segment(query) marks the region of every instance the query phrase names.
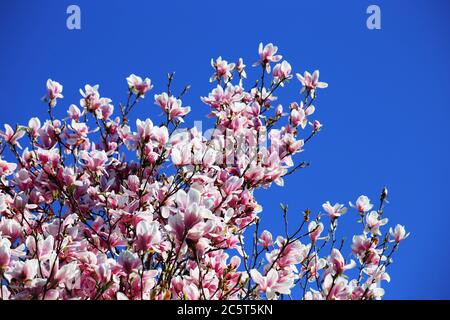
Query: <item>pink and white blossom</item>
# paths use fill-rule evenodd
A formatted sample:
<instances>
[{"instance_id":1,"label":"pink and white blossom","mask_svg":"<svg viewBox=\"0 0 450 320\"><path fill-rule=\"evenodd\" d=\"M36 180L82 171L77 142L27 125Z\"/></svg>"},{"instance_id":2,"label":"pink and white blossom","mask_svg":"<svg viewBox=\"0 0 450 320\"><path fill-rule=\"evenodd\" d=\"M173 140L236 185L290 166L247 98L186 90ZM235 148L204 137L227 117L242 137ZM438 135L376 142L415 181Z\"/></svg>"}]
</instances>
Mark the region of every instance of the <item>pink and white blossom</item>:
<instances>
[{"instance_id":1,"label":"pink and white blossom","mask_svg":"<svg viewBox=\"0 0 450 320\"><path fill-rule=\"evenodd\" d=\"M347 208L344 207L344 205L337 203L333 205L332 206L328 200L327 202L322 205L323 208L328 214L332 219L335 219L347 212Z\"/></svg>"},{"instance_id":2,"label":"pink and white blossom","mask_svg":"<svg viewBox=\"0 0 450 320\"><path fill-rule=\"evenodd\" d=\"M139 95L140 97L144 97L146 93L152 89L153 87L149 78L145 78L144 80L140 77L134 74L131 74L127 79L128 86L131 91L135 94Z\"/></svg>"},{"instance_id":3,"label":"pink and white blossom","mask_svg":"<svg viewBox=\"0 0 450 320\"><path fill-rule=\"evenodd\" d=\"M393 238L393 242L394 241L397 243L399 243L405 239L410 235L410 233L406 233L405 227L399 224L398 223L394 229L390 228L389 230L390 234Z\"/></svg>"},{"instance_id":4,"label":"pink and white blossom","mask_svg":"<svg viewBox=\"0 0 450 320\"><path fill-rule=\"evenodd\" d=\"M368 197L360 196L352 207L364 218L358 226L362 227L348 245L337 231L337 219L347 211L343 204L326 202L321 206L332 219L322 219L320 206L305 210L300 215L284 204L280 212L264 212L258 197L275 184L282 187L292 173L308 166L298 161L306 143L321 130L321 122L310 119L315 111L315 90L327 86L318 80L318 72L298 77L308 94L302 97L277 95L293 74L292 67L278 54L278 48L272 44L260 44L259 50L260 80L248 79L242 57L234 64L220 58L213 61L215 86L202 100L213 123L211 130L183 122L191 110L180 99L188 89L178 92L171 86L173 78L153 98L161 110L159 119L152 111L142 119L132 119L131 109L140 107L143 98L153 87L151 81L132 74L127 79L128 93L115 109L112 99L101 96L98 85L84 85L78 105L70 104L65 112L51 109L62 96L62 86L54 81L47 81L46 108L50 119L33 117L24 125L6 125L0 136L0 272L1 284L0 299L79 300L170 300L174 299L243 300L285 298L293 292L302 292L306 300L358 299L380 299L385 294L379 283L390 278L386 271L392 261L391 256L409 235L401 224L389 230L391 237L382 237L387 219L374 210ZM382 211L387 210L386 190L380 195ZM272 234L279 223L281 235Z\"/></svg>"}]
</instances>

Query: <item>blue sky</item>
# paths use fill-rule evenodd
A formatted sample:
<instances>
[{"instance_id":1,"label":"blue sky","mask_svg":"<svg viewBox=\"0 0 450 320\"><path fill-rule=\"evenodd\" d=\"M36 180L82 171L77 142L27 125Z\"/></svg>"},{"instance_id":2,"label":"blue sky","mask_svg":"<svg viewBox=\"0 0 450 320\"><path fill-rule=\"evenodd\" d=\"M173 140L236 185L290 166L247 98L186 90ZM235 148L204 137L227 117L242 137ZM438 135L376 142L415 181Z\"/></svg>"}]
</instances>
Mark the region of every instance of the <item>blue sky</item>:
<instances>
[{"instance_id":1,"label":"blue sky","mask_svg":"<svg viewBox=\"0 0 450 320\"><path fill-rule=\"evenodd\" d=\"M233 61L242 56L249 67L256 60L258 42L274 42L296 71L320 69L322 79L331 85L318 96L316 117L324 123L325 128L306 149L299 159L311 162L312 166L291 176L283 189L275 186L268 191L258 192L259 200L264 207L263 218L270 222L281 221L279 202L288 203L291 211L295 214L308 207L316 211L326 201L346 203L364 193L375 201L382 187L389 186L390 202L385 211L393 224L404 223L412 234L402 246L390 271L392 282L385 286L388 299L450 299L448 234L450 212L448 208L450 171L448 166L450 155L449 143L450 65L448 58L450 50L450 4L447 0L331 1L228 1L224 2L162 1L28 1L18 0L0 2L0 123L25 123L33 116L46 117L46 108L39 100L44 93L45 80L49 77L63 83L65 99L57 107L56 113L63 116L68 105L79 100L78 89L86 83L99 84L102 95L112 98L116 105L126 97L125 77L132 73L150 77L155 85L155 93L164 90L166 72L176 71L175 88L181 89L189 82L193 87L183 101L193 109L191 119L203 120L208 108L198 100L209 92L210 58L220 56ZM382 30L367 30L366 25L366 9L372 3L381 7ZM66 27L66 7L75 3L81 7L81 30L70 31ZM159 113L149 97L136 110L135 116L154 117ZM343 221L341 234L354 232L356 216L349 212ZM296 80L291 82L280 98L280 102L298 93L299 84Z\"/></svg>"}]
</instances>

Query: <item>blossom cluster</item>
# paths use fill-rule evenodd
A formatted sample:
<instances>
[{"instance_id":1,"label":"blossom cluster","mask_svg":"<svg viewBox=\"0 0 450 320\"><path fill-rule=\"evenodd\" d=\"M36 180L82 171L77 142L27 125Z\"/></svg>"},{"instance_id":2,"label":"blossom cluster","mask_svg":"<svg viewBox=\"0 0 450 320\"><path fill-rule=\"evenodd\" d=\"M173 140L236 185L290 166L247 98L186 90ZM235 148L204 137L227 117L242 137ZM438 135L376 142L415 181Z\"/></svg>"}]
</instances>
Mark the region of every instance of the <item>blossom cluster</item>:
<instances>
[{"instance_id":1,"label":"blossom cluster","mask_svg":"<svg viewBox=\"0 0 450 320\"><path fill-rule=\"evenodd\" d=\"M63 86L50 78L47 82L47 92L43 100L47 103L49 119L30 118L28 125L6 126L0 135L0 299L254 299L294 297L297 290L303 299L375 299L384 296L379 282L390 279L386 271L400 242L408 236L401 224L383 234L380 229L389 221L382 216L388 190L383 190L377 211L366 196L359 197L354 206L363 230L351 240L351 253L357 261L345 259L342 252L344 243L337 240L336 231L339 219L348 210L342 204L323 203L323 211L313 215L310 209L305 210L302 222L294 231L288 229L288 206L282 206L286 234L274 238L269 230L259 231L261 206L253 193L257 188L268 188L274 183L282 187L285 177L309 165L305 162L294 163L294 158L323 126L313 117L318 89L326 88L327 84L319 81L319 72L296 74L302 88L299 97L284 105L277 103L276 91L285 86L293 77L291 65L278 54L278 48L272 44L259 46L259 60L253 65L261 69L261 78L248 89L243 88L247 75L243 58L232 64L220 57L212 60L214 89L200 100L210 108L209 116L215 123L210 135L205 135L196 128L183 128L185 118L192 110L181 101L189 86L177 96L170 92L174 74L169 74L167 90L154 95L154 103L163 113L162 119L139 119L133 124L128 117L154 87L150 79L131 74L127 79L128 95L125 103L114 106L111 99L101 96L98 85L85 85L78 104L69 104L66 117L57 120L54 112L60 108ZM349 280L351 270L356 271L354 279ZM251 242L243 240L253 234Z\"/></svg>"}]
</instances>

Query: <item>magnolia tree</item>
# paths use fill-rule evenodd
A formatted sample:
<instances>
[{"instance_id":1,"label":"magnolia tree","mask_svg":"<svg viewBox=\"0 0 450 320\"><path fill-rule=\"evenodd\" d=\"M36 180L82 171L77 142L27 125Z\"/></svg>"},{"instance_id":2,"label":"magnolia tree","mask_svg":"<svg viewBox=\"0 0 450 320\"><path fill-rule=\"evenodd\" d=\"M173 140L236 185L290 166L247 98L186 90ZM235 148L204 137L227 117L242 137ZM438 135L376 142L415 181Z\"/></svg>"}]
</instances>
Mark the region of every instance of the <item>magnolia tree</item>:
<instances>
[{"instance_id":1,"label":"magnolia tree","mask_svg":"<svg viewBox=\"0 0 450 320\"><path fill-rule=\"evenodd\" d=\"M259 230L261 208L254 196L255 189L270 187L274 183L283 187L283 179L298 169L308 167L304 161L294 165L293 159L322 127L319 121L312 119L318 89L326 88L327 84L319 81L319 72L295 74L302 86L301 94L283 106L276 103L275 93L293 78L290 64L277 53L277 46L260 44L259 60L253 65L261 69L261 77L246 90L243 84L247 76L243 59L231 64L219 57L211 63L214 71L210 81L217 84L203 101L210 109L210 118L214 119L214 128L204 135L197 128L183 129L184 119L191 110L179 99L188 91L188 86L177 96L172 93L173 74L168 74L168 86L154 96L155 103L162 111L162 119L129 120L131 112L153 87L149 79L132 75L127 78L129 92L125 103L118 105L118 116L114 116L111 100L100 95L98 85L84 87L79 105L71 104L64 119L55 119L54 111L62 97L63 86L48 79L45 101L48 105L48 119L44 122L32 117L26 126L19 125L14 128L6 124L0 142L0 299L273 299L284 298L315 299L379 299L385 294L379 283L390 280L386 271L399 244L407 235L403 226L398 225L384 234L380 228L389 221L382 217L388 190L383 190L376 211L367 196L360 196L353 205L362 230L352 238L351 250L354 260L341 252L345 242L336 237L338 222L347 209L341 204L324 203L322 213L304 210L301 223L289 229L287 206L281 206L280 225L284 227L283 235L274 238L269 230ZM244 244L244 235L251 239Z\"/></svg>"}]
</instances>

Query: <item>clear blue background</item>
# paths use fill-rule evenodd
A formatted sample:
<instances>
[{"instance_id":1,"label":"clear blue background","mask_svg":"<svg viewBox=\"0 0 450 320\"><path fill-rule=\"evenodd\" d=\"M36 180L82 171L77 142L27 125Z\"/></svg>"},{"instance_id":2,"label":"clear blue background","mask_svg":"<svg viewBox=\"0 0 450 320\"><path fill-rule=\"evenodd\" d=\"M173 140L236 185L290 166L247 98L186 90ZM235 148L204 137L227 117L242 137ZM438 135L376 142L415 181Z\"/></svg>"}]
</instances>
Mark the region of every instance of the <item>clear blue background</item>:
<instances>
[{"instance_id":1,"label":"clear blue background","mask_svg":"<svg viewBox=\"0 0 450 320\"><path fill-rule=\"evenodd\" d=\"M63 83L65 99L56 108L57 114L64 116L68 105L79 101L78 89L86 83L99 84L102 95L112 98L116 105L126 97L125 77L131 73L151 77L155 85L154 93L162 91L166 85L165 73L176 70L175 88L180 89L189 82L193 88L183 101L193 109L191 119L203 119L208 108L198 100L209 92L210 58L220 56L233 61L242 56L249 67L257 58L258 42L274 42L296 71L320 69L322 79L330 84L329 89L319 92L317 117L325 124L324 130L299 158L312 162L311 167L290 177L284 188L275 187L257 194L264 207L264 218L272 223L280 221L279 201L287 203L294 216L307 207L318 211L323 201L341 202L354 201L361 192L376 201L382 186L387 185L390 192L390 202L385 211L392 223L404 223L413 235L403 244L390 271L392 282L386 286L386 298L395 299L419 298L450 298L448 231L450 225L449 192L449 163L450 77L449 73L450 5L448 1L365 0L343 1L197 1L15 1L0 2L0 122L25 124L31 116L46 117L46 107L39 100L44 93L45 80L49 77ZM69 31L66 27L66 9L69 4L79 4L82 14L82 30ZM371 31L366 28L366 7L371 4L379 4L382 15L382 29ZM150 96L136 110L135 115L155 117L159 113ZM343 221L341 234L355 232L355 214L349 212ZM290 83L280 100L298 93L299 83L295 80ZM256 76L256 70L248 70L250 76Z\"/></svg>"}]
</instances>

